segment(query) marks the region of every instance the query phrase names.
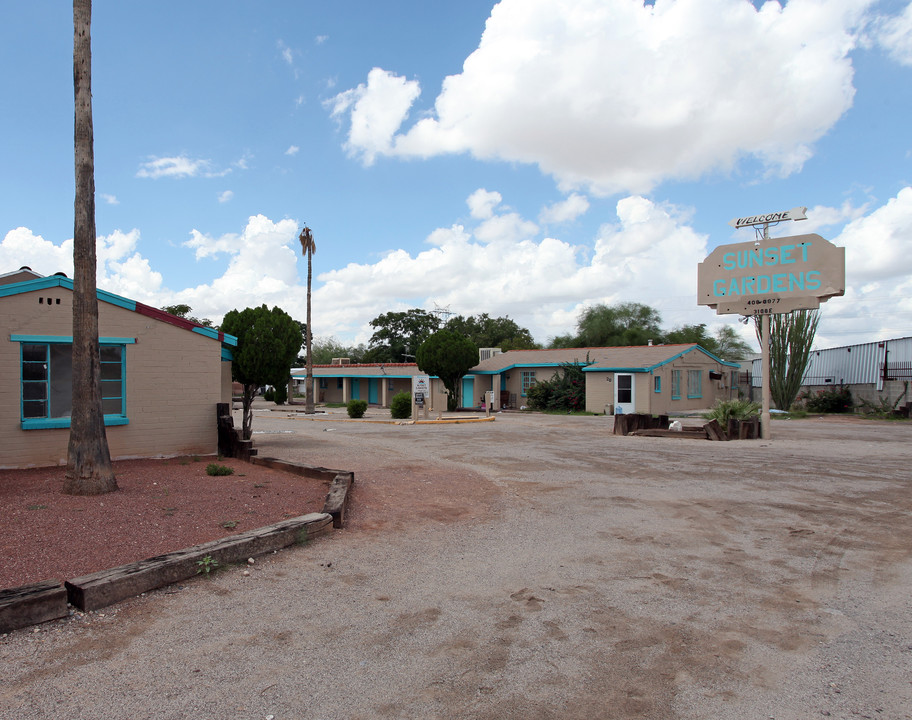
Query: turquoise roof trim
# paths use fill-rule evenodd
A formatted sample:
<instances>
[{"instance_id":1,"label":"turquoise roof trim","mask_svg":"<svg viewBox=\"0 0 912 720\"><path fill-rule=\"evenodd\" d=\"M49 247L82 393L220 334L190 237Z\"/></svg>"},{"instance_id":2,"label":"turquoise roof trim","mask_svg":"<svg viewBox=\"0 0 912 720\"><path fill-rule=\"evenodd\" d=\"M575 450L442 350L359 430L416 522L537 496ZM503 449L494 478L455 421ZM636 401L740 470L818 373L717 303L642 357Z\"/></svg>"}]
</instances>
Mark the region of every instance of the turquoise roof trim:
<instances>
[{"instance_id":1,"label":"turquoise roof trim","mask_svg":"<svg viewBox=\"0 0 912 720\"><path fill-rule=\"evenodd\" d=\"M10 342L43 343L73 343L73 336L53 336L10 334ZM136 338L99 337L99 344L115 344L119 345L136 343Z\"/></svg>"}]
</instances>

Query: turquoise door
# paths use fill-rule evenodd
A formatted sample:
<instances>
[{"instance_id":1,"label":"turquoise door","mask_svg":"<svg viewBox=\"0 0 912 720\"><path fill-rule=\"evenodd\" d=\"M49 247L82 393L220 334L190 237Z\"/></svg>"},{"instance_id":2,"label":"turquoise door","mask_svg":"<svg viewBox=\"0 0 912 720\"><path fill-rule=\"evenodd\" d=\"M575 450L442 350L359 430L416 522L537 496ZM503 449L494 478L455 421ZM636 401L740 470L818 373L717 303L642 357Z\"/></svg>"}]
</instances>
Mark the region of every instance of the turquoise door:
<instances>
[{"instance_id":1,"label":"turquoise door","mask_svg":"<svg viewBox=\"0 0 912 720\"><path fill-rule=\"evenodd\" d=\"M470 408L475 407L474 396L474 377L463 377L462 382L462 408Z\"/></svg>"},{"instance_id":2,"label":"turquoise door","mask_svg":"<svg viewBox=\"0 0 912 720\"><path fill-rule=\"evenodd\" d=\"M368 384L368 402L371 404L379 404L379 387L380 379L369 379Z\"/></svg>"},{"instance_id":3,"label":"turquoise door","mask_svg":"<svg viewBox=\"0 0 912 720\"><path fill-rule=\"evenodd\" d=\"M351 379L351 399L360 399L360 380L356 379Z\"/></svg>"}]
</instances>

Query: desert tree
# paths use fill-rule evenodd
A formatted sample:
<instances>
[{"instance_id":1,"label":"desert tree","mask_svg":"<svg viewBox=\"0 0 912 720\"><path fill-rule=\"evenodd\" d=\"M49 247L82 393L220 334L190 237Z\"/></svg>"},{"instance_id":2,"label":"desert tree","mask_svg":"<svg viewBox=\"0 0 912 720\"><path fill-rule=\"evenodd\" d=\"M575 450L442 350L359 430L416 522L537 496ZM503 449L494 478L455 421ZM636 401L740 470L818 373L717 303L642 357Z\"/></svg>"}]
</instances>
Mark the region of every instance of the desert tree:
<instances>
[{"instance_id":1,"label":"desert tree","mask_svg":"<svg viewBox=\"0 0 912 720\"><path fill-rule=\"evenodd\" d=\"M224 332L235 336L239 342L233 354L232 378L243 385L243 413L242 430L244 439L249 440L252 434L252 402L258 388L264 385L284 386L287 382L290 370L296 358L302 342L300 325L277 306L269 310L265 304L257 308L247 308L241 311L233 310L226 314L220 329Z\"/></svg>"},{"instance_id":2,"label":"desert tree","mask_svg":"<svg viewBox=\"0 0 912 720\"><path fill-rule=\"evenodd\" d=\"M457 333L444 329L433 334L419 346L416 352L416 361L420 371L439 377L446 389L447 397L447 408L450 412L457 408L459 380L473 367L478 363L478 349L469 339Z\"/></svg>"}]
</instances>

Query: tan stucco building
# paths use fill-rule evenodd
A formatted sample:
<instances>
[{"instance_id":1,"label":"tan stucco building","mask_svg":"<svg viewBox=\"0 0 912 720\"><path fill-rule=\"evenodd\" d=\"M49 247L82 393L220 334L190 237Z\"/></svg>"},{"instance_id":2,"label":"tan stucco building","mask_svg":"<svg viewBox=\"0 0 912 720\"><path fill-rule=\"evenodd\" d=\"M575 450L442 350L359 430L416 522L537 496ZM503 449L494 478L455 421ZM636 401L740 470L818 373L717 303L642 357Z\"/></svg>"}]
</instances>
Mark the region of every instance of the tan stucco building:
<instances>
[{"instance_id":1,"label":"tan stucco building","mask_svg":"<svg viewBox=\"0 0 912 720\"><path fill-rule=\"evenodd\" d=\"M231 348L237 344L236 338L111 293L98 290L99 326L103 404L107 437L112 458L165 457L185 454L212 455L217 453L216 403L231 402ZM61 274L45 278L25 269L0 277L0 468L56 465L66 463L71 403L72 281Z\"/></svg>"},{"instance_id":2,"label":"tan stucco building","mask_svg":"<svg viewBox=\"0 0 912 720\"><path fill-rule=\"evenodd\" d=\"M695 344L533 350L491 351L462 378L459 407L476 408L482 406L486 391L494 391L493 409L525 407L528 388L535 383L550 380L564 364L582 364L586 380L586 410L591 412L664 414L711 407L717 400L738 398L739 365L719 359ZM336 364L314 366L316 402L345 402L356 397L385 408L396 393L411 390L411 377L421 374L417 364L348 364L341 360ZM432 407L446 409L446 403L442 381L432 379ZM304 379L304 369L292 370L294 381L302 388Z\"/></svg>"}]
</instances>

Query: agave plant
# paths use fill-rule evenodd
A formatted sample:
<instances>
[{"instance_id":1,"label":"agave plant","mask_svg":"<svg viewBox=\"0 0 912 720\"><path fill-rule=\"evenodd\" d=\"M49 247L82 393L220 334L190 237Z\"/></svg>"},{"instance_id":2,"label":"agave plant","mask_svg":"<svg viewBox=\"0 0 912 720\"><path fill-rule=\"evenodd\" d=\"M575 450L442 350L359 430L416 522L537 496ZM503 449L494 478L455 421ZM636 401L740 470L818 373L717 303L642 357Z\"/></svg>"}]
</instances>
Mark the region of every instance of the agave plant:
<instances>
[{"instance_id":1,"label":"agave plant","mask_svg":"<svg viewBox=\"0 0 912 720\"><path fill-rule=\"evenodd\" d=\"M717 402L710 411L703 416L709 420L716 419L723 427L727 426L729 419L742 420L746 420L759 414L761 408L761 404L747 400L730 400Z\"/></svg>"}]
</instances>

